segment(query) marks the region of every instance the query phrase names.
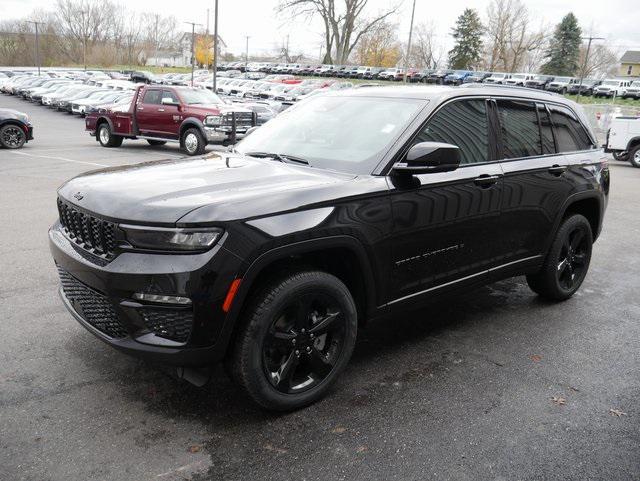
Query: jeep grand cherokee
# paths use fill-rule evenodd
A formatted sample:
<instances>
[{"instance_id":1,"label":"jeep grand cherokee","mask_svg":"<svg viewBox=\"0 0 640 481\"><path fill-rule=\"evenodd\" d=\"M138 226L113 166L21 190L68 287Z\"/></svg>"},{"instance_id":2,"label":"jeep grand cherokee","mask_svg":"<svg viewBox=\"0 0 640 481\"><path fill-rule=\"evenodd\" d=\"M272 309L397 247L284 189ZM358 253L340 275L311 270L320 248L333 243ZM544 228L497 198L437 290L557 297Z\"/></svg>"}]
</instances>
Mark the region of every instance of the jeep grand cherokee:
<instances>
[{"instance_id":1,"label":"jeep grand cherokee","mask_svg":"<svg viewBox=\"0 0 640 481\"><path fill-rule=\"evenodd\" d=\"M270 409L285 410L307 405L325 394L350 359L359 326L367 319L391 317L440 296L523 273L531 289L544 298L559 301L572 297L587 275L593 243L600 231L609 189L608 167L579 106L559 96L527 89L470 85L466 87L376 87L317 95L300 102L244 139L234 151L185 160L158 161L85 173L65 183L58 191L59 220L49 229L50 246L60 275L62 300L73 316L95 336L122 352L177 366L206 366L224 360L232 376L257 403Z\"/></svg>"}]
</instances>

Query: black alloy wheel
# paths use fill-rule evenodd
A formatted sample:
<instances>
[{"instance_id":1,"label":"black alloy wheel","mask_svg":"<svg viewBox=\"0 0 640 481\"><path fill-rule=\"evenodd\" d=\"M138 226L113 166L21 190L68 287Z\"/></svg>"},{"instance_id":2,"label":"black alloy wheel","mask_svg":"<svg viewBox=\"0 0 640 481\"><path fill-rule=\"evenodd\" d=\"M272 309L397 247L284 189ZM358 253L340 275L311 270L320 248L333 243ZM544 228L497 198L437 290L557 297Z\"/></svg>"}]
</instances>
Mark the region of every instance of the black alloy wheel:
<instances>
[{"instance_id":1,"label":"black alloy wheel","mask_svg":"<svg viewBox=\"0 0 640 481\"><path fill-rule=\"evenodd\" d=\"M326 272L309 270L293 272L257 286L247 305L233 350L226 362L230 374L256 403L267 409L284 411L300 408L316 401L326 394L350 359L355 343L357 332L357 315L354 301L347 287L340 279Z\"/></svg>"},{"instance_id":2,"label":"black alloy wheel","mask_svg":"<svg viewBox=\"0 0 640 481\"><path fill-rule=\"evenodd\" d=\"M17 149L22 147L26 141L26 135L23 129L16 125L12 124L4 125L0 130L0 144L4 147L10 149Z\"/></svg>"},{"instance_id":3,"label":"black alloy wheel","mask_svg":"<svg viewBox=\"0 0 640 481\"><path fill-rule=\"evenodd\" d=\"M572 290L575 286L580 284L586 274L586 270L588 263L588 257L587 236L584 230L579 225L566 236L562 245L557 261L557 267L556 271L559 285L564 289L568 291Z\"/></svg>"}]
</instances>

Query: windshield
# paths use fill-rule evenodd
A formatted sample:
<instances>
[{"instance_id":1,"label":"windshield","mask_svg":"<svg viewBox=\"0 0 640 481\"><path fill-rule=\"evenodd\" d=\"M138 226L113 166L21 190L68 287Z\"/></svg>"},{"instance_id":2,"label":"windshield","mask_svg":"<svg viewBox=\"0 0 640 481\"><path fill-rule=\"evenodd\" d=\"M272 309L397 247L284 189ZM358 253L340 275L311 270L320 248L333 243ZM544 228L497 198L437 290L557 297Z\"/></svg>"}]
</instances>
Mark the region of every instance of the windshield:
<instances>
[{"instance_id":1,"label":"windshield","mask_svg":"<svg viewBox=\"0 0 640 481\"><path fill-rule=\"evenodd\" d=\"M631 85L633 87L640 87L640 81L633 81Z\"/></svg>"},{"instance_id":2,"label":"windshield","mask_svg":"<svg viewBox=\"0 0 640 481\"><path fill-rule=\"evenodd\" d=\"M511 78L518 79L523 79L527 76L523 74L516 74Z\"/></svg>"},{"instance_id":3,"label":"windshield","mask_svg":"<svg viewBox=\"0 0 640 481\"><path fill-rule=\"evenodd\" d=\"M285 111L257 130L238 144L237 151L246 154L253 152L280 154L306 160L311 166L358 174L370 174L385 152L411 119L426 102L412 99L329 96L323 95L309 98L296 106Z\"/></svg>"},{"instance_id":4,"label":"windshield","mask_svg":"<svg viewBox=\"0 0 640 481\"><path fill-rule=\"evenodd\" d=\"M618 85L619 83L619 81L613 80L607 80L603 82L603 85L612 86Z\"/></svg>"},{"instance_id":5,"label":"windshield","mask_svg":"<svg viewBox=\"0 0 640 481\"><path fill-rule=\"evenodd\" d=\"M555 80L555 82L559 82L566 83L570 81L572 79L569 77L557 77Z\"/></svg>"},{"instance_id":6,"label":"windshield","mask_svg":"<svg viewBox=\"0 0 640 481\"><path fill-rule=\"evenodd\" d=\"M203 104L219 104L223 103L221 99L215 94L208 90L204 89L190 89L184 88L182 89L176 89L180 96L183 102L188 105Z\"/></svg>"},{"instance_id":7,"label":"windshield","mask_svg":"<svg viewBox=\"0 0 640 481\"><path fill-rule=\"evenodd\" d=\"M542 81L547 80L548 77L543 75L537 75L533 78L536 80Z\"/></svg>"}]
</instances>

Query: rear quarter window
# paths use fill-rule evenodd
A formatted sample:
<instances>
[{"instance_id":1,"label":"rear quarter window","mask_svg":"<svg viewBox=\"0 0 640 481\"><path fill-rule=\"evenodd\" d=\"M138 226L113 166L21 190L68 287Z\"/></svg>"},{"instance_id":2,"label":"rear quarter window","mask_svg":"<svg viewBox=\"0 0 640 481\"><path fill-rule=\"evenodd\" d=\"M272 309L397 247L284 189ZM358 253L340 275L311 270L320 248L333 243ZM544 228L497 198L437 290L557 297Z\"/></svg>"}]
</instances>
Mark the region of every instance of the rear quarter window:
<instances>
[{"instance_id":1,"label":"rear quarter window","mask_svg":"<svg viewBox=\"0 0 640 481\"><path fill-rule=\"evenodd\" d=\"M592 142L587 132L574 113L565 107L553 105L549 105L549 109L551 113L551 119L553 123L558 153L585 150L593 148Z\"/></svg>"}]
</instances>

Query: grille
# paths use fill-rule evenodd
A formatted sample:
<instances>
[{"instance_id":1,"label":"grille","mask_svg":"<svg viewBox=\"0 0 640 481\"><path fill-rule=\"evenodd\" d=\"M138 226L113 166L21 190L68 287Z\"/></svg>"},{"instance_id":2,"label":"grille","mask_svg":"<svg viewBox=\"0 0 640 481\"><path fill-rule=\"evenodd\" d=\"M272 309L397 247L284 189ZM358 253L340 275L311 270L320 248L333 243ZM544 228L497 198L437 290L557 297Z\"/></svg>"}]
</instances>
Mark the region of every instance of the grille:
<instances>
[{"instance_id":1,"label":"grille","mask_svg":"<svg viewBox=\"0 0 640 481\"><path fill-rule=\"evenodd\" d=\"M94 291L86 286L76 279L63 269L58 267L59 276L64 293L66 297L72 304L76 310L83 318L87 322L98 330L112 338L123 338L128 335L126 330L120 321L112 305L106 297ZM78 304L80 308L78 311Z\"/></svg>"},{"instance_id":2,"label":"grille","mask_svg":"<svg viewBox=\"0 0 640 481\"><path fill-rule=\"evenodd\" d=\"M116 224L102 220L82 212L58 198L58 209L61 224L65 232L72 241L81 247L90 252L105 259L110 260L115 256L115 232Z\"/></svg>"},{"instance_id":3,"label":"grille","mask_svg":"<svg viewBox=\"0 0 640 481\"><path fill-rule=\"evenodd\" d=\"M253 125L253 112L236 112L235 114L237 127L245 127ZM231 112L223 114L222 126L232 126L233 122L232 113Z\"/></svg>"},{"instance_id":4,"label":"grille","mask_svg":"<svg viewBox=\"0 0 640 481\"><path fill-rule=\"evenodd\" d=\"M143 308L140 313L148 329L158 336L167 339L183 343L187 341L191 333L193 322L193 315L191 310L184 309L180 310L174 309L165 309Z\"/></svg>"}]
</instances>

